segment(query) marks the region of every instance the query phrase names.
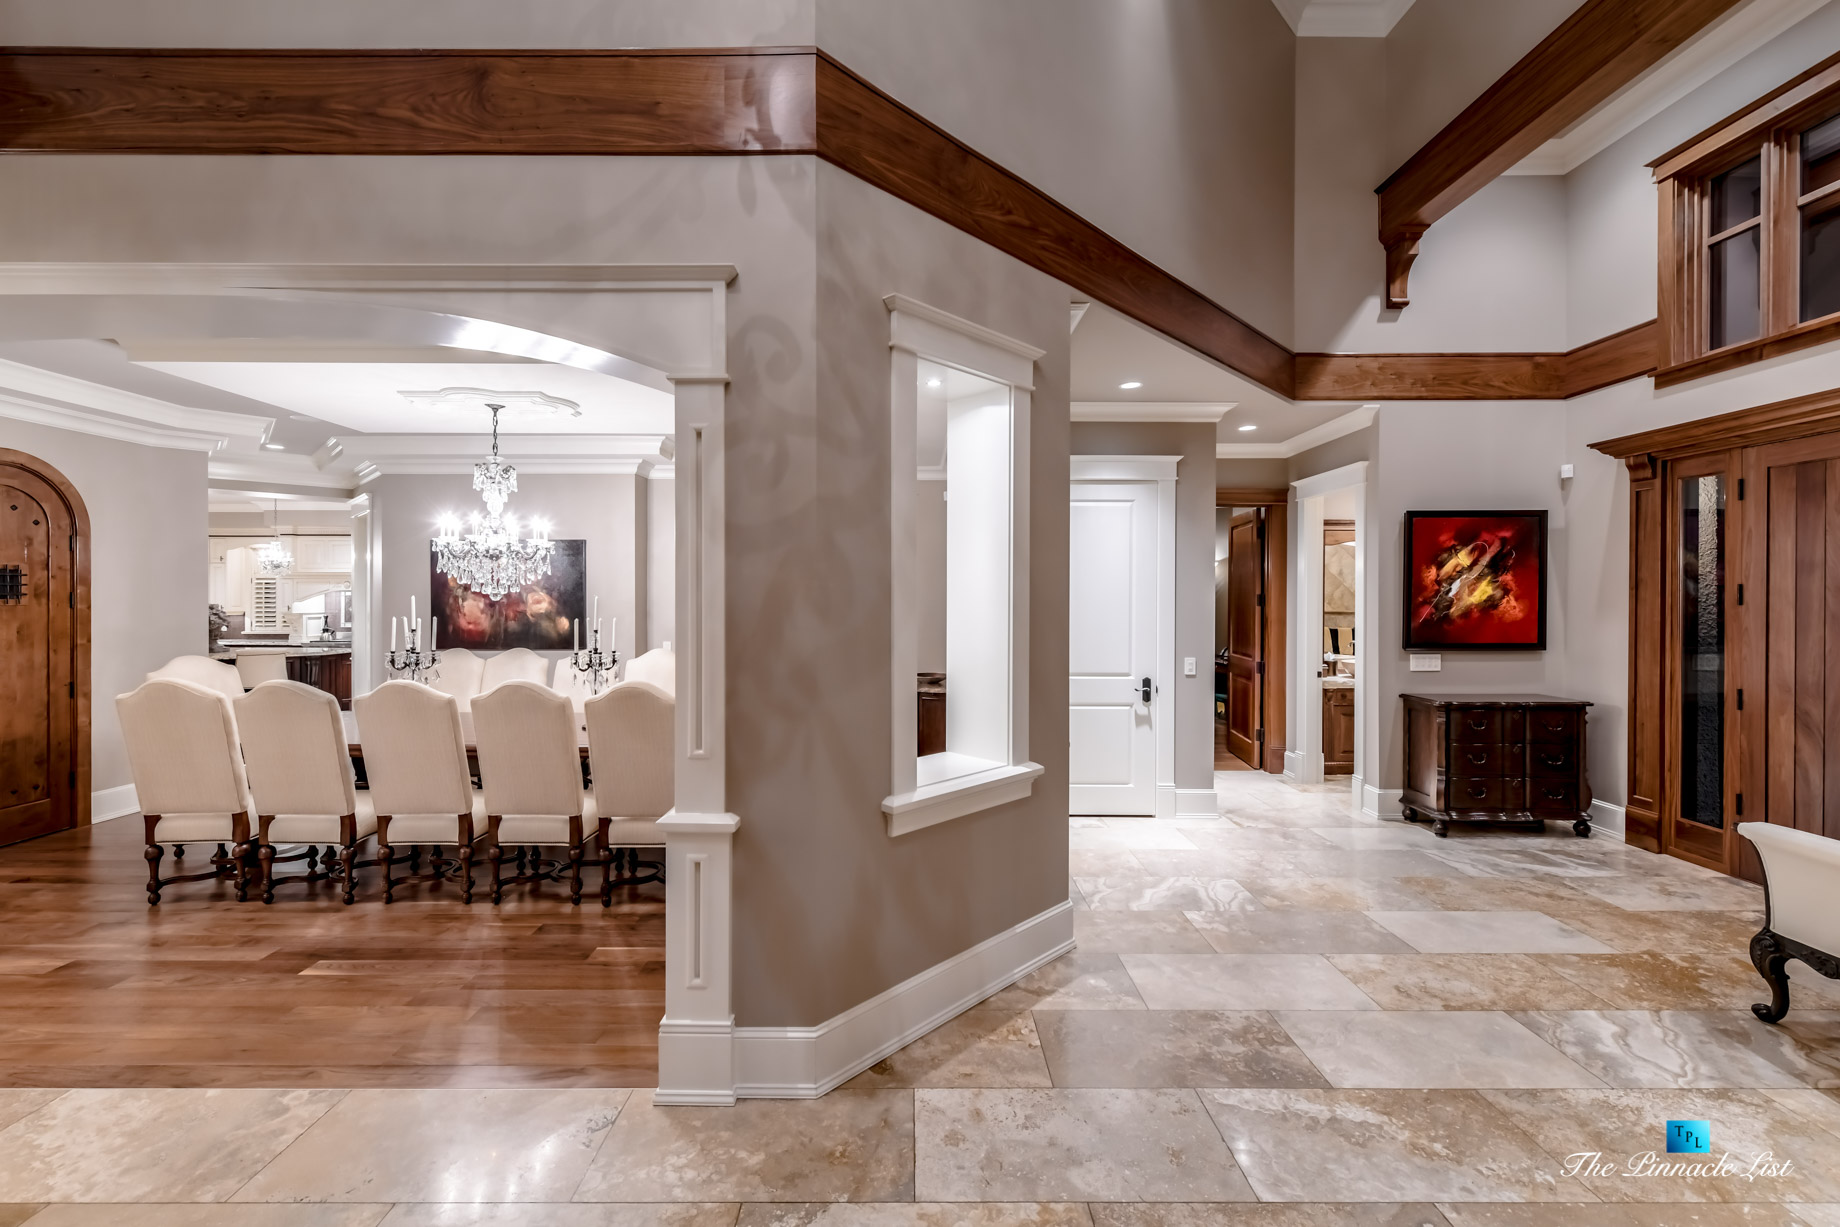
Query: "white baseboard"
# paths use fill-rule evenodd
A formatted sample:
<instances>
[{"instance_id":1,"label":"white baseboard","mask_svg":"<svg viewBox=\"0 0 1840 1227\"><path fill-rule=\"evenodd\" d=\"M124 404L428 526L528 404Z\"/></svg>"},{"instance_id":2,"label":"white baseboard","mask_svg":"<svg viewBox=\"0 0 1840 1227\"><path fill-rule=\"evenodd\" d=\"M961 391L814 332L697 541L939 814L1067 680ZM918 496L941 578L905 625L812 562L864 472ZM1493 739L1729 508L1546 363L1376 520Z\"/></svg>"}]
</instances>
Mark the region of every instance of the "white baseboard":
<instances>
[{"instance_id":1,"label":"white baseboard","mask_svg":"<svg viewBox=\"0 0 1840 1227\"><path fill-rule=\"evenodd\" d=\"M139 807L135 787L130 784L92 792L91 824L121 817L138 812Z\"/></svg>"},{"instance_id":2,"label":"white baseboard","mask_svg":"<svg viewBox=\"0 0 1840 1227\"><path fill-rule=\"evenodd\" d=\"M1303 763L1303 756L1301 752L1286 750L1283 756L1283 776L1294 781L1301 779Z\"/></svg>"},{"instance_id":3,"label":"white baseboard","mask_svg":"<svg viewBox=\"0 0 1840 1227\"><path fill-rule=\"evenodd\" d=\"M1216 816L1220 813L1218 796L1213 789L1187 789L1158 784L1156 792L1155 811L1157 817Z\"/></svg>"},{"instance_id":4,"label":"white baseboard","mask_svg":"<svg viewBox=\"0 0 1840 1227\"><path fill-rule=\"evenodd\" d=\"M1074 947L1072 903L1065 901L935 966L836 1017L814 1027L735 1027L736 1098L818 1098L893 1052Z\"/></svg>"},{"instance_id":5,"label":"white baseboard","mask_svg":"<svg viewBox=\"0 0 1840 1227\"><path fill-rule=\"evenodd\" d=\"M1362 816L1370 819L1397 818L1401 813L1401 789L1383 789L1359 783Z\"/></svg>"},{"instance_id":6,"label":"white baseboard","mask_svg":"<svg viewBox=\"0 0 1840 1227\"><path fill-rule=\"evenodd\" d=\"M1599 800L1593 800L1589 810L1594 835L1599 834L1610 835L1620 842L1625 841L1625 807L1615 805Z\"/></svg>"}]
</instances>

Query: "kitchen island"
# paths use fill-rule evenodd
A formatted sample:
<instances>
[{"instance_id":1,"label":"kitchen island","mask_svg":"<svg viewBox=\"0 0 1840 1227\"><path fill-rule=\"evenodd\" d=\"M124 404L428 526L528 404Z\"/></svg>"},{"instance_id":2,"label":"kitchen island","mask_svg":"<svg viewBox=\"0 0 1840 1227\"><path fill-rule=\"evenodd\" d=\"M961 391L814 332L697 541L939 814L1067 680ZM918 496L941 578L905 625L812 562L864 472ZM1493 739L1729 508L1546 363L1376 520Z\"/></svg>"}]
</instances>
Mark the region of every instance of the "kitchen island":
<instances>
[{"instance_id":1,"label":"kitchen island","mask_svg":"<svg viewBox=\"0 0 1840 1227\"><path fill-rule=\"evenodd\" d=\"M210 654L214 659L233 664L239 651L267 651L286 656L288 678L328 692L338 700L342 709L349 710L351 706L352 683L351 644L347 641L292 643L279 639L259 639L243 637L222 639Z\"/></svg>"}]
</instances>

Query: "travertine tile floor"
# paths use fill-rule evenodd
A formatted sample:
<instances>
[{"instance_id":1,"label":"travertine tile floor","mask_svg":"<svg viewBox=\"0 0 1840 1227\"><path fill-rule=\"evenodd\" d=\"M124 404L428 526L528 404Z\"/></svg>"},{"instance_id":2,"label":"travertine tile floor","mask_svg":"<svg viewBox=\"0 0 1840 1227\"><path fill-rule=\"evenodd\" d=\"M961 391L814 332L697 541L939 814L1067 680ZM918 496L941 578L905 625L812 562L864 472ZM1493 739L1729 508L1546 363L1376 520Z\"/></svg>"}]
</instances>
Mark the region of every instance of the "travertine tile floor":
<instances>
[{"instance_id":1,"label":"travertine tile floor","mask_svg":"<svg viewBox=\"0 0 1840 1227\"><path fill-rule=\"evenodd\" d=\"M1250 772L1221 773L1221 818L1074 820L1070 832L1077 949L815 1102L746 1102L733 1109L653 1108L645 1091L576 1089L0 1090L0 1227L133 1223L167 1227L666 1227L932 1227L945 1224L1128 1227L1721 1227L1729 1224L1840 1227L1840 987L1796 969L1797 1007L1783 1027L1765 1027L1746 1008L1764 992L1744 953L1760 919L1758 890L1603 838L1461 830L1440 841L1421 828L1360 818L1343 785L1304 790ZM1668 1119L1704 1120L1737 1173L1626 1172L1631 1157L1663 1149Z\"/></svg>"}]
</instances>

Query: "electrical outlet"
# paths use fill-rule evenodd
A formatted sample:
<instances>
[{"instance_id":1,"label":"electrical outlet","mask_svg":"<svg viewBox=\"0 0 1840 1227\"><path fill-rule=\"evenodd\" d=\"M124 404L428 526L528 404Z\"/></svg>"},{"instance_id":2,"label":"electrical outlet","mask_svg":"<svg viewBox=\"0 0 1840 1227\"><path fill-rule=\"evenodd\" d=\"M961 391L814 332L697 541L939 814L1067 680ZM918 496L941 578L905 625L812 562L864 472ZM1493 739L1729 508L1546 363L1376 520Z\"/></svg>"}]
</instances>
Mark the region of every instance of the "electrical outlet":
<instances>
[{"instance_id":1,"label":"electrical outlet","mask_svg":"<svg viewBox=\"0 0 1840 1227\"><path fill-rule=\"evenodd\" d=\"M1409 671L1417 672L1422 671L1441 671L1441 655L1433 653L1417 653L1410 656Z\"/></svg>"},{"instance_id":2,"label":"electrical outlet","mask_svg":"<svg viewBox=\"0 0 1840 1227\"><path fill-rule=\"evenodd\" d=\"M1196 658L1188 657L1184 659L1184 675L1191 677L1196 676L1197 672L1197 663Z\"/></svg>"}]
</instances>

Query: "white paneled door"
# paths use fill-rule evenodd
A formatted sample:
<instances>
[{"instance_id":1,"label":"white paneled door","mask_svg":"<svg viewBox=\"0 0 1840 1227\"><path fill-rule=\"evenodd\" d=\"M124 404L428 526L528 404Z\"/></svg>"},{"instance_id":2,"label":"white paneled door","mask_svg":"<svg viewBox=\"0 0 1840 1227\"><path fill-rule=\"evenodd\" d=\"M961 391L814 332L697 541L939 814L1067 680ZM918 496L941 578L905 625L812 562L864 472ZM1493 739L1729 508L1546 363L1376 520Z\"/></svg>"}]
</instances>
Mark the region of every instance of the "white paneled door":
<instances>
[{"instance_id":1,"label":"white paneled door","mask_svg":"<svg viewBox=\"0 0 1840 1227\"><path fill-rule=\"evenodd\" d=\"M1070 519L1070 809L1073 814L1150 815L1155 812L1157 760L1158 673L1159 483L1152 480L1072 484Z\"/></svg>"}]
</instances>

